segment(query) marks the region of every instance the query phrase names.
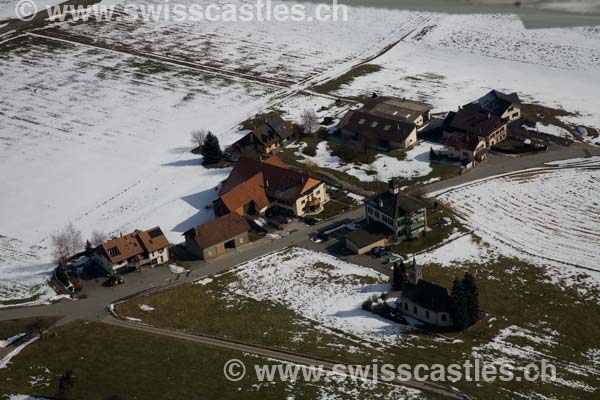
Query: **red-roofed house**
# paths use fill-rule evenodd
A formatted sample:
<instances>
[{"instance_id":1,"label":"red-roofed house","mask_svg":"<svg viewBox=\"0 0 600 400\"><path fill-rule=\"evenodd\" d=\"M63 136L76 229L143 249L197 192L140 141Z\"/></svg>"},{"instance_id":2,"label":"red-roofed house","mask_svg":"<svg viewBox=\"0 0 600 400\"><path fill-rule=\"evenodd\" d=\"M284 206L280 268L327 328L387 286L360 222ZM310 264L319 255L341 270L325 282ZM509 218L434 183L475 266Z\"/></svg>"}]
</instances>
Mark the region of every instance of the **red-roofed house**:
<instances>
[{"instance_id":1,"label":"red-roofed house","mask_svg":"<svg viewBox=\"0 0 600 400\"><path fill-rule=\"evenodd\" d=\"M98 246L94 251L93 255L94 261L109 273L121 272L131 269L139 269L146 266L154 266L169 262L169 253L168 248L170 245L159 226L144 231L136 230L130 233L110 240Z\"/></svg>"},{"instance_id":2,"label":"red-roofed house","mask_svg":"<svg viewBox=\"0 0 600 400\"><path fill-rule=\"evenodd\" d=\"M275 155L264 161L259 161L243 157L239 159L231 173L223 184L219 193L219 198L213 202L215 214L221 216L230 213L236 213L240 215L255 214L262 214L269 208L277 208L285 213L301 217L307 215L321 213L324 203L328 201L325 184L320 180L290 169Z\"/></svg>"}]
</instances>

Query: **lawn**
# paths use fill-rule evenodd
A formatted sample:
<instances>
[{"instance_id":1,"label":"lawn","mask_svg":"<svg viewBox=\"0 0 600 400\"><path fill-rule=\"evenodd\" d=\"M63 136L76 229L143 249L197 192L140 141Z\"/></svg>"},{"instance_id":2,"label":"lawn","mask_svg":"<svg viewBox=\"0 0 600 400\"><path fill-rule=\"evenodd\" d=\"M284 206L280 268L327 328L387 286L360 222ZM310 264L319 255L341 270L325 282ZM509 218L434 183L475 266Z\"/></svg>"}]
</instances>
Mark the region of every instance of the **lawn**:
<instances>
[{"instance_id":1,"label":"lawn","mask_svg":"<svg viewBox=\"0 0 600 400\"><path fill-rule=\"evenodd\" d=\"M11 394L24 394L53 399L57 393L60 376L67 370L73 370L77 379L73 387L72 400L144 399L178 400L183 399L282 399L292 397L298 399L312 399L330 396L342 399L353 399L357 392L368 398L402 398L403 389L383 386L366 387L348 382L340 384L325 384L281 382L260 384L252 373L251 364L273 364L274 360L269 360L236 351L162 337L98 323L74 322L57 329L57 335L31 344L20 353L6 369L0 369L0 399L7 400ZM241 381L232 383L225 379L222 366L231 358L239 359L246 364L248 373Z\"/></svg>"},{"instance_id":2,"label":"lawn","mask_svg":"<svg viewBox=\"0 0 600 400\"><path fill-rule=\"evenodd\" d=\"M12 337L22 333L26 333L30 330L33 325L42 323L45 326L49 326L59 319L56 317L36 317L34 318L28 318L13 320L4 321L0 321L0 340L5 340Z\"/></svg>"},{"instance_id":3,"label":"lawn","mask_svg":"<svg viewBox=\"0 0 600 400\"><path fill-rule=\"evenodd\" d=\"M356 340L348 340L334 332L324 333L316 324L297 314L280 304L268 301L258 301L237 294L224 296L226 286L237 279L235 275L227 274L204 285L185 284L174 290L169 290L118 305L115 309L119 315L138 318L152 325L194 333L222 337L260 345L277 347L285 350L309 354L325 359L334 360L360 361L367 362L371 356L370 352L355 352ZM148 313L140 308L141 303L152 307L156 310Z\"/></svg>"},{"instance_id":4,"label":"lawn","mask_svg":"<svg viewBox=\"0 0 600 400\"><path fill-rule=\"evenodd\" d=\"M402 242L391 246L392 251L402 254L415 254L431 248L440 244L449 238L452 234L456 234L460 232L466 232L466 229L457 221L453 217L450 213L441 207L434 208L428 206L427 215L428 226L431 230L422 237Z\"/></svg>"},{"instance_id":5,"label":"lawn","mask_svg":"<svg viewBox=\"0 0 600 400\"><path fill-rule=\"evenodd\" d=\"M499 382L492 384L461 381L452 384L477 399L513 399L518 397L551 396L562 399L595 399L594 394L588 388L597 386L598 372L593 356L599 349L597 338L600 334L600 307L588 293L579 290L587 289L583 280L580 288L573 288L551 282L544 269L519 260L499 256L494 261L483 263L472 261L461 263L458 268L431 264L425 267L424 278L449 287L454 277L461 276L465 270L473 273L479 283L481 308L484 312L484 321L448 341L427 333L407 334L401 345L374 347L345 339L338 334L326 334L311 321L289 310L285 304L265 300L257 301L240 295L223 297L222 293L232 276L224 275L204 286L187 285L122 304L117 308L120 314L143 319L147 323L165 327L232 338L246 342L305 352L314 356L360 363L372 358L392 363L428 364L461 362L479 356L489 364L505 360L518 368L535 361L548 360L557 366L560 381L555 383ZM157 309L153 313L142 312L139 304L148 304ZM234 315L230 319L223 315Z\"/></svg>"}]
</instances>

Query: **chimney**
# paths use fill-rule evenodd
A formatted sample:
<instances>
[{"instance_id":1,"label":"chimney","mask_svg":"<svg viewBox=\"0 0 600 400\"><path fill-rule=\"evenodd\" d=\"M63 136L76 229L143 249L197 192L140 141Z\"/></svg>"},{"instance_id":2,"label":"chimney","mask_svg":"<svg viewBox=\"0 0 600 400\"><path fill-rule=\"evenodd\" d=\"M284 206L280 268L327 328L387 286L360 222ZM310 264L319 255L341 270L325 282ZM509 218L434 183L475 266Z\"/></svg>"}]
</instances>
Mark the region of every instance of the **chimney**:
<instances>
[{"instance_id":1,"label":"chimney","mask_svg":"<svg viewBox=\"0 0 600 400\"><path fill-rule=\"evenodd\" d=\"M384 200L380 199L379 198L378 203L379 208L383 208L383 201Z\"/></svg>"}]
</instances>

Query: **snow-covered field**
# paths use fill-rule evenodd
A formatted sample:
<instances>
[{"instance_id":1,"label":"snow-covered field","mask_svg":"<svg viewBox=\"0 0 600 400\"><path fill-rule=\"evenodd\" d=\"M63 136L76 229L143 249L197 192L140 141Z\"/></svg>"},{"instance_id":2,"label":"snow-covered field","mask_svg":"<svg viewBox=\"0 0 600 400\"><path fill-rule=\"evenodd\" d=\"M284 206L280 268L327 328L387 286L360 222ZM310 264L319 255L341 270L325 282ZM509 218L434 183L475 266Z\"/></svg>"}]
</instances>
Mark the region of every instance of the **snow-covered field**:
<instances>
[{"instance_id":1,"label":"snow-covered field","mask_svg":"<svg viewBox=\"0 0 600 400\"><path fill-rule=\"evenodd\" d=\"M344 172L357 178L362 181L374 181L387 182L390 178L399 177L409 179L427 176L432 170L430 163L430 149L437 151L443 149L443 146L435 143L422 141L414 147L406 152L405 158L401 160L397 158L382 154L377 155L375 161L370 164L365 164L345 163L338 157L331 154L331 151L326 141L322 141L317 145L316 156L309 156L303 153L302 149L305 144L301 144L295 154L323 168L328 168Z\"/></svg>"},{"instance_id":2,"label":"snow-covered field","mask_svg":"<svg viewBox=\"0 0 600 400\"><path fill-rule=\"evenodd\" d=\"M0 217L3 221L0 230L0 301L19 298L25 301L46 301L54 294L44 283L50 270L49 235L72 221L87 237L94 228L111 234L160 224L171 241L179 242L182 231L212 216L204 207L215 195L214 186L227 176L228 170L203 170L200 158L190 154L189 132L199 128L210 128L227 144L238 136L232 126L264 109L280 108L296 121L304 108L330 107L335 100L294 91L336 76L405 36L404 40L382 56L370 62L384 66L382 71L358 78L338 92L342 95L357 95L375 91L430 100L438 110L449 110L478 96L490 87L521 92L526 99L581 112L576 122L599 127L594 95L598 92L600 37L595 29L524 31L520 22L512 16L454 16L350 6L349 21L333 23L225 22L88 22L75 25L64 23L57 27L61 32L114 44L124 44L131 49L195 63L213 72L202 72L91 47L32 39L2 53L0 113L0 169L9 172L1 175ZM363 180L375 179L365 171L375 168L384 180L389 175L415 177L428 174L427 149L418 147L402 161L382 156L371 166L356 166L348 171ZM240 79L217 74L215 70L243 75ZM256 75L270 83L251 82ZM344 110L331 108L333 115Z\"/></svg>"},{"instance_id":3,"label":"snow-covered field","mask_svg":"<svg viewBox=\"0 0 600 400\"><path fill-rule=\"evenodd\" d=\"M553 170L529 172L486 180L452 190L437 197L460 215L471 228L486 242L500 249L499 253L505 256L513 256L527 260L537 265L557 266L559 270L589 274L600 285L600 269L597 262L600 255L600 197L597 190L600 185L600 169L586 168L565 168Z\"/></svg>"},{"instance_id":4,"label":"snow-covered field","mask_svg":"<svg viewBox=\"0 0 600 400\"><path fill-rule=\"evenodd\" d=\"M471 15L435 15L431 21L382 56L370 62L381 66L382 70L356 79L336 92L339 96L353 96L376 92L424 100L435 106L434 111L448 111L479 97L492 88L500 90L518 92L525 101L538 102L547 106L580 113L577 117L564 118L568 122L600 128L600 113L597 106L597 94L600 90L600 36L590 34L591 30L579 29L559 29L525 30L520 20L515 16Z\"/></svg>"},{"instance_id":5,"label":"snow-covered field","mask_svg":"<svg viewBox=\"0 0 600 400\"><path fill-rule=\"evenodd\" d=\"M228 170L206 170L201 165L201 158L190 153L190 131L205 128L213 130L225 144L237 138L229 128L263 108L265 102L274 91L271 87L189 72L182 68L157 64L145 64L145 60L95 49L64 44L57 48L35 38L26 48L2 53L2 96L0 100L0 162L2 195L0 199L0 269L3 278L0 284L0 301L15 298L45 301L53 293L44 283L50 270L49 235L72 222L88 237L93 229L114 233L160 225L172 242L180 242L183 230L212 217L212 212L203 207L216 197L214 187L228 175Z\"/></svg>"},{"instance_id":6,"label":"snow-covered field","mask_svg":"<svg viewBox=\"0 0 600 400\"><path fill-rule=\"evenodd\" d=\"M406 332L408 328L379 317L374 314L361 309L361 304L369 297L389 290L388 278L373 270L342 261L330 255L299 248L294 248L266 256L242 265L232 272L239 278L229 285L228 289L239 295L259 300L270 300L281 304L306 318L317 322L324 328L344 331L365 341L389 345L390 343L403 338L398 333Z\"/></svg>"}]
</instances>

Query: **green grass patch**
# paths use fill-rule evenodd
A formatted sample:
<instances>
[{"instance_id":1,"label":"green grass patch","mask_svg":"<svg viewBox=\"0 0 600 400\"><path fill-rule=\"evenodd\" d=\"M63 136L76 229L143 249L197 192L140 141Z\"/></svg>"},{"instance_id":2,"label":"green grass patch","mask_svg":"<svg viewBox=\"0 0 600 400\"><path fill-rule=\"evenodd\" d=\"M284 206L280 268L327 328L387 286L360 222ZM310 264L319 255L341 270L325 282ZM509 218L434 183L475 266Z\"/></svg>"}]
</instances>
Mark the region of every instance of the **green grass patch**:
<instances>
[{"instance_id":1,"label":"green grass patch","mask_svg":"<svg viewBox=\"0 0 600 400\"><path fill-rule=\"evenodd\" d=\"M22 333L27 333L31 330L33 326L41 324L44 326L49 326L55 323L58 319L58 317L34 317L32 318L27 318L12 320L0 321L0 340L5 340L12 337Z\"/></svg>"},{"instance_id":2,"label":"green grass patch","mask_svg":"<svg viewBox=\"0 0 600 400\"><path fill-rule=\"evenodd\" d=\"M212 335L264 346L270 346L290 351L305 353L326 359L368 360L369 355L362 353L350 353L349 348L357 344L356 338L346 338L347 334L340 332L336 334L319 329L316 323L306 319L278 303L267 301L258 301L228 292L225 287L238 278L232 274L226 274L205 285L184 284L176 288L117 305L117 312L122 316L138 318L147 323L157 326L191 333ZM155 308L154 312L145 312L140 309L140 304L145 304Z\"/></svg>"},{"instance_id":3,"label":"green grass patch","mask_svg":"<svg viewBox=\"0 0 600 400\"><path fill-rule=\"evenodd\" d=\"M431 231L427 232L421 237L405 241L391 246L392 251L402 254L412 254L426 250L440 244L456 231L463 232L467 231L459 222L454 219L452 215L441 207L438 207L438 209L428 208L427 215L428 225ZM451 221L450 224L446 222Z\"/></svg>"},{"instance_id":4,"label":"green grass patch","mask_svg":"<svg viewBox=\"0 0 600 400\"><path fill-rule=\"evenodd\" d=\"M380 71L382 68L381 66L372 64L363 64L334 79L325 82L319 85L312 87L311 89L319 93L330 93L338 90L341 86L349 84L356 78Z\"/></svg>"},{"instance_id":5,"label":"green grass patch","mask_svg":"<svg viewBox=\"0 0 600 400\"><path fill-rule=\"evenodd\" d=\"M298 399L317 399L323 388L316 384L299 382L295 383L279 382L259 385L257 379L249 372L241 381L232 383L223 376L223 367L229 359L238 359L246 364L248 372L253 364L271 364L275 362L232 350L163 337L99 323L74 322L56 330L57 335L29 345L17 356L7 368L0 370L0 399L7 399L9 394L28 394L38 397L53 398L57 395L59 379L66 370L73 370L76 377L72 395L73 400L144 399L177 400L182 399L257 399L283 399L292 396ZM335 398L352 399L352 389L356 388L350 385L349 392L345 394L334 387L328 388ZM385 395L391 388L384 386L363 393L368 397Z\"/></svg>"}]
</instances>

